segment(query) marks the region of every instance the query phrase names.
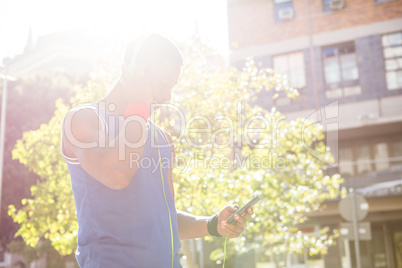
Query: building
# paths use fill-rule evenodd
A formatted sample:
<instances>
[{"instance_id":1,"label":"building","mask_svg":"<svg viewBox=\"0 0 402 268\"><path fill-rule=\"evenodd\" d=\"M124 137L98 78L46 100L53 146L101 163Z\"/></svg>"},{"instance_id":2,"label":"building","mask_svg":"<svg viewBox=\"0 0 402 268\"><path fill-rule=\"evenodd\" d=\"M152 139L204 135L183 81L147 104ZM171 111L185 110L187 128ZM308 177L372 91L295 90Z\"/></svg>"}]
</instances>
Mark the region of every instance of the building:
<instances>
[{"instance_id":1,"label":"building","mask_svg":"<svg viewBox=\"0 0 402 268\"><path fill-rule=\"evenodd\" d=\"M30 29L24 51L20 54L7 61L8 72L16 76L23 76L35 74L56 73L62 73L79 80L83 84L88 78L88 74L94 70L94 66L102 60L101 56L109 49L116 44L105 38L86 30L74 29L43 35L34 40L32 36L32 30Z\"/></svg>"},{"instance_id":2,"label":"building","mask_svg":"<svg viewBox=\"0 0 402 268\"><path fill-rule=\"evenodd\" d=\"M368 216L363 220L370 223L371 239L359 241L362 267L377 267L402 268L402 0L274 0L270 1L256 0L228 0L228 16L229 36L232 52L230 60L233 65L241 67L247 57L252 57L264 67L268 67L287 75L290 85L300 89L300 97L292 101L280 94L274 101L269 95L264 97L264 106L269 107L274 105L290 119L298 117L308 117L330 105L335 105L337 113L330 122L337 122L336 129L328 129L328 137L332 135L332 142L338 149L333 151L340 164L334 170L341 173L345 179L344 186L364 196L369 205ZM351 259L351 267L357 267L353 241L340 237L335 246L330 247L328 255L316 258L308 263L315 263L316 267L348 267L348 254ZM338 207L339 200L326 201L326 208L310 217L310 227L328 225L336 229L345 220L341 217ZM291 267L305 267L306 260L294 259Z\"/></svg>"}]
</instances>

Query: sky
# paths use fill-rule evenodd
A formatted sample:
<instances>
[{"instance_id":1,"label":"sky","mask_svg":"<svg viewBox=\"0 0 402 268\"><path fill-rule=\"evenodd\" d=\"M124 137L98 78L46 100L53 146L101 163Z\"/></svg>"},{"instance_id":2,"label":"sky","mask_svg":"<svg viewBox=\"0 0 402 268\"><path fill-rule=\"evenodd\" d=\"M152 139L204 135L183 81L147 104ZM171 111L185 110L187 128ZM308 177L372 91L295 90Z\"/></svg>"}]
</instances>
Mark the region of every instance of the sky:
<instances>
[{"instance_id":1,"label":"sky","mask_svg":"<svg viewBox=\"0 0 402 268\"><path fill-rule=\"evenodd\" d=\"M193 34L197 20L200 35L222 54L227 55L228 45L226 0L132 0L128 1L116 0L111 1L93 0L0 0L0 67L4 57L12 57L22 53L27 40L29 30L31 27L34 42L38 36L65 30L81 28L100 32L108 38L116 38L124 40L128 40L144 32L158 32L179 40Z\"/></svg>"}]
</instances>

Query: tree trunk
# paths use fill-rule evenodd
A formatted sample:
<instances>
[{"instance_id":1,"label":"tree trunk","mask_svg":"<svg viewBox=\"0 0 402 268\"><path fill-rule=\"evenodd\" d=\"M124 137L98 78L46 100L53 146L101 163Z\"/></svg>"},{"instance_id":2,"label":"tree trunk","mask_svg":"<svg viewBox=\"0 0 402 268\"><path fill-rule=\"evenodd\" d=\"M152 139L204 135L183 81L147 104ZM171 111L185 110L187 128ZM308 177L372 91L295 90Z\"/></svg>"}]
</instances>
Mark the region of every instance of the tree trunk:
<instances>
[{"instance_id":1,"label":"tree trunk","mask_svg":"<svg viewBox=\"0 0 402 268\"><path fill-rule=\"evenodd\" d=\"M280 268L278 261L276 257L276 254L274 253L270 256L272 256L275 264L276 268Z\"/></svg>"}]
</instances>

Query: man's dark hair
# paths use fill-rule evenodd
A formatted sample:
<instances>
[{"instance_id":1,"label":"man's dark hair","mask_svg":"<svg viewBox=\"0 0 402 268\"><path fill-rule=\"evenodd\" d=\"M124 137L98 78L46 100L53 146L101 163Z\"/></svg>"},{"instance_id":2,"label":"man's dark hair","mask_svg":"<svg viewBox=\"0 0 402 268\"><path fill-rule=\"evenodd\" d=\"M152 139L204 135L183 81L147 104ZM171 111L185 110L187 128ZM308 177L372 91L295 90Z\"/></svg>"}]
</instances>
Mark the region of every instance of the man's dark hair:
<instances>
[{"instance_id":1,"label":"man's dark hair","mask_svg":"<svg viewBox=\"0 0 402 268\"><path fill-rule=\"evenodd\" d=\"M182 66L183 62L183 58L177 46L173 44L170 40L163 36L158 34L154 33L130 42L127 46L124 57L124 63L129 64L134 64L138 63L147 65L151 66L155 66L163 60L170 60L177 63Z\"/></svg>"}]
</instances>

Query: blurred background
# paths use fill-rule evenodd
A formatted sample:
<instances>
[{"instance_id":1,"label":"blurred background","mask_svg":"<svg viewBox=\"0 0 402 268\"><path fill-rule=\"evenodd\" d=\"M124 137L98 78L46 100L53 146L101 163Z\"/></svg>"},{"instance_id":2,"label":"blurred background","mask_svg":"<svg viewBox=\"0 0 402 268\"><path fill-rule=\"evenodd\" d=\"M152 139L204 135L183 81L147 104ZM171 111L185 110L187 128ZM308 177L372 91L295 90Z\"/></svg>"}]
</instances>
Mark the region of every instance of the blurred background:
<instances>
[{"instance_id":1,"label":"blurred background","mask_svg":"<svg viewBox=\"0 0 402 268\"><path fill-rule=\"evenodd\" d=\"M194 44L194 37L214 51L213 63L221 70L234 67L241 72L251 56L257 68L272 69L286 77L290 86L298 89L298 98L289 98L287 90L268 91L260 94L257 103L266 110L277 109L290 121L299 118L313 119L322 124L336 164L325 166L324 172L330 176L339 173L345 180L338 186L352 194L357 210L350 209L351 203L342 204L341 196L324 200L319 208L305 212L306 219L296 227L303 237L319 237L321 228L328 227L336 233L326 249L315 254L307 250L253 249L230 256L228 267L291 268L309 267L344 268L350 267L385 268L402 268L402 0L213 0L130 1L44 1L2 0L0 6L0 69L2 106L1 123L2 165L1 196L0 267L75 267L74 256L46 242L46 235L34 243L15 235L24 221L8 211L10 204L18 209L34 199L31 187L44 180L44 176L36 171L29 159L24 163L18 153L11 153L19 139L49 122L57 108L55 102L60 98L67 104L77 93L76 88L84 88L95 72L99 75L114 75L119 72L118 65L127 42L143 32L159 32L181 44ZM188 240L183 255L183 267L221 267L221 258L210 255L223 241ZM361 233L356 246L354 229ZM39 245L27 247L26 243ZM353 219L359 222L352 226ZM36 152L27 150L32 156Z\"/></svg>"}]
</instances>

